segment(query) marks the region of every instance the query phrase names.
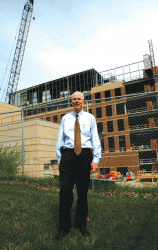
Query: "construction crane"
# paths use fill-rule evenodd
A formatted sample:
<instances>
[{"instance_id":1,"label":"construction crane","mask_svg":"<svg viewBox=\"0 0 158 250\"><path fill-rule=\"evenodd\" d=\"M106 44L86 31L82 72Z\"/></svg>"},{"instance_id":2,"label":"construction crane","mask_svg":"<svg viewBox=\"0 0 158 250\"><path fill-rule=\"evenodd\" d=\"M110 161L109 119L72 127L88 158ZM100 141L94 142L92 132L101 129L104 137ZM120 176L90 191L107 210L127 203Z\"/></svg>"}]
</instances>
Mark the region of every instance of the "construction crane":
<instances>
[{"instance_id":1,"label":"construction crane","mask_svg":"<svg viewBox=\"0 0 158 250\"><path fill-rule=\"evenodd\" d=\"M152 63L153 75L153 76L155 83L157 79L156 76L156 69L155 60L153 46L152 39L148 40L149 45L150 57Z\"/></svg>"},{"instance_id":2,"label":"construction crane","mask_svg":"<svg viewBox=\"0 0 158 250\"><path fill-rule=\"evenodd\" d=\"M33 11L33 8L34 0L27 0L27 2L24 6L21 22L20 27L19 33L18 35L16 47L12 64L11 68L10 73L9 81L7 90L5 102L9 104L14 104L15 96L11 94L17 90L17 89L20 73L26 45L29 29Z\"/></svg>"}]
</instances>

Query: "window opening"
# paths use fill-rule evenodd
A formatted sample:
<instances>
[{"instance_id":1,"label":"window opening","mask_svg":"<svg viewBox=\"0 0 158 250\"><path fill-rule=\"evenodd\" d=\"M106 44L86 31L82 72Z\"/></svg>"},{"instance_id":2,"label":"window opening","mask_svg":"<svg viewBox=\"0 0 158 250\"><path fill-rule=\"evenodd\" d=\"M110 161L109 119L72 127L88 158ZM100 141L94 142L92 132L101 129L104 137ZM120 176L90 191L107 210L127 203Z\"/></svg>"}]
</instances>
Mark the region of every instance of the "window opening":
<instances>
[{"instance_id":1,"label":"window opening","mask_svg":"<svg viewBox=\"0 0 158 250\"><path fill-rule=\"evenodd\" d=\"M108 132L113 132L113 121L107 121L107 126Z\"/></svg>"},{"instance_id":2,"label":"window opening","mask_svg":"<svg viewBox=\"0 0 158 250\"><path fill-rule=\"evenodd\" d=\"M109 153L110 152L115 152L115 148L114 137L108 137Z\"/></svg>"},{"instance_id":3,"label":"window opening","mask_svg":"<svg viewBox=\"0 0 158 250\"><path fill-rule=\"evenodd\" d=\"M106 106L106 116L112 116L112 107L113 106L110 105Z\"/></svg>"}]
</instances>

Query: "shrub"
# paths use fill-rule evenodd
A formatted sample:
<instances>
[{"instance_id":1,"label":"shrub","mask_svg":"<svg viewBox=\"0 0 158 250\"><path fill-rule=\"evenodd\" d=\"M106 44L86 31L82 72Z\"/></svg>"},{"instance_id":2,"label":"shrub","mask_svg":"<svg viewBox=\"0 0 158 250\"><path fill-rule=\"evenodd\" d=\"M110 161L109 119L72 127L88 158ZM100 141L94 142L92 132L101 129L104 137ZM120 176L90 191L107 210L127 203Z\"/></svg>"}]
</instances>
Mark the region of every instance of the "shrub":
<instances>
[{"instance_id":1,"label":"shrub","mask_svg":"<svg viewBox=\"0 0 158 250\"><path fill-rule=\"evenodd\" d=\"M20 171L20 167L22 163L22 159L20 151L15 147L6 147L0 146L0 177L1 179L7 177L15 177Z\"/></svg>"}]
</instances>

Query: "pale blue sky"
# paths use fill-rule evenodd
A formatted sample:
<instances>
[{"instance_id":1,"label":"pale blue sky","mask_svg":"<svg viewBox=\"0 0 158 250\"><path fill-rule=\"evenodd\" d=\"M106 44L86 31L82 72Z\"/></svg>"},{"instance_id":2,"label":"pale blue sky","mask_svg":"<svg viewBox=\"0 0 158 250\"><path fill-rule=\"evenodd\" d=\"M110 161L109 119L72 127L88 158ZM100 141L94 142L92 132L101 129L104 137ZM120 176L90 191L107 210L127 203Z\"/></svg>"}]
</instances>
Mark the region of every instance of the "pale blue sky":
<instances>
[{"instance_id":1,"label":"pale blue sky","mask_svg":"<svg viewBox=\"0 0 158 250\"><path fill-rule=\"evenodd\" d=\"M143 0L139 1L129 0L112 1L100 0L64 0L34 0L34 9L33 16L35 16L35 21L31 21L30 29L18 86L18 90L32 86L68 75L92 68L94 68L99 72L127 64L143 60L143 55L149 53L148 39L152 39L153 43L156 65L158 65L158 0ZM7 88L9 73L13 58L16 44L15 37L18 33L24 5L27 0L0 0L0 85L1 89L0 94L0 101L5 101L5 92ZM13 49L9 63L8 62L12 47ZM8 69L6 73L6 66Z\"/></svg>"}]
</instances>

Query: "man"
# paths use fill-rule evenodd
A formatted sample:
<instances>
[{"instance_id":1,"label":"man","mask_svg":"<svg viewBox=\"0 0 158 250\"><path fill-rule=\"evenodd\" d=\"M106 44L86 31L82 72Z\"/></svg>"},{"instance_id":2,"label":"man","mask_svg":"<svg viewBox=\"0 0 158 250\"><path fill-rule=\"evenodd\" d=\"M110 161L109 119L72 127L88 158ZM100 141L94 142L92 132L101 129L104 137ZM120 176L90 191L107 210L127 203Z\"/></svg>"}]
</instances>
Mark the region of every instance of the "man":
<instances>
[{"instance_id":1,"label":"man","mask_svg":"<svg viewBox=\"0 0 158 250\"><path fill-rule=\"evenodd\" d=\"M82 93L77 91L72 96L72 104L74 111L63 116L60 127L56 149L56 152L58 160L58 164L60 176L60 195L59 218L59 228L58 232L55 237L56 241L69 233L72 226L71 217L71 209L73 201L73 189L74 183L76 183L77 189L77 193L78 197L76 210L75 215L75 227L79 229L80 233L84 236L89 236L90 234L86 226L88 211L87 195L90 178L90 171L95 172L98 168L98 164L101 157L101 146L100 141L98 135L96 121L93 115L82 110L84 103L84 97Z\"/></svg>"}]
</instances>

